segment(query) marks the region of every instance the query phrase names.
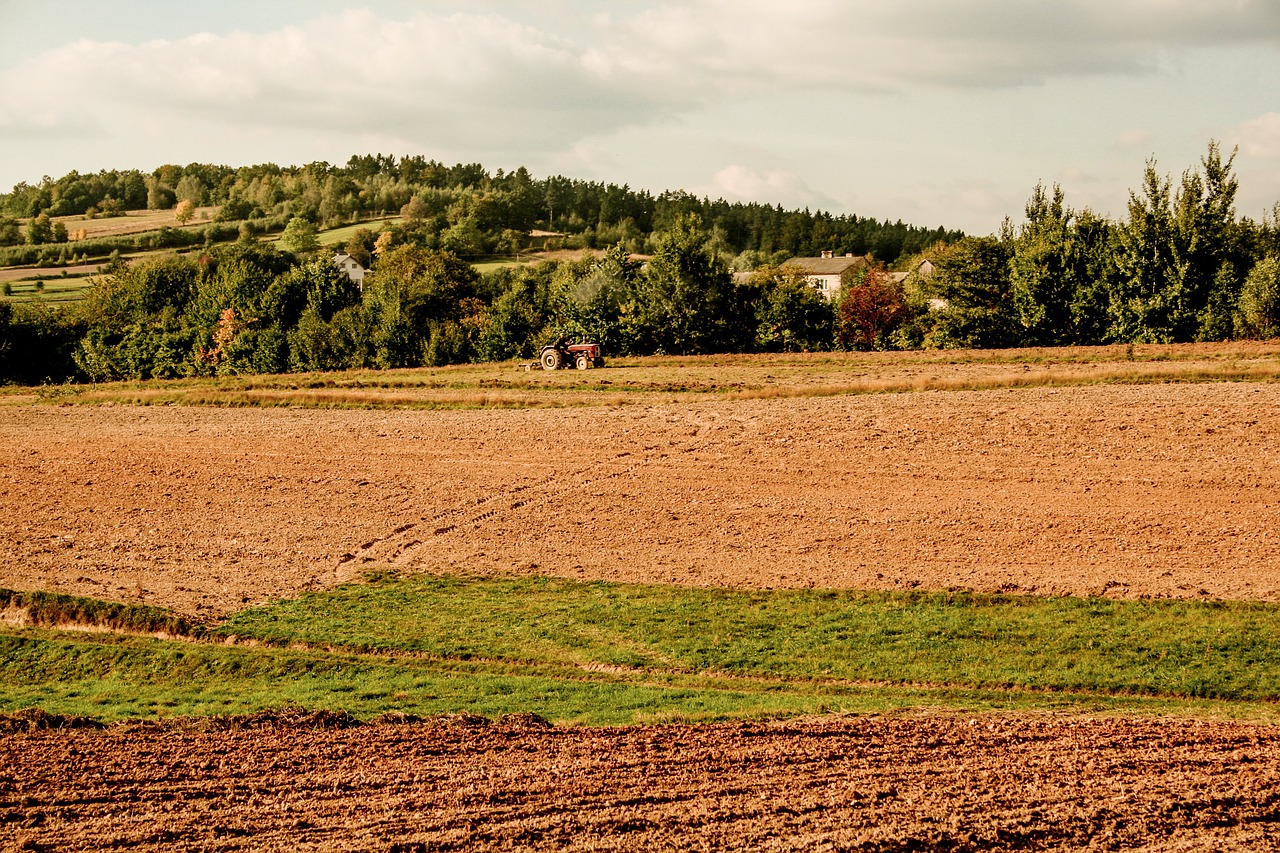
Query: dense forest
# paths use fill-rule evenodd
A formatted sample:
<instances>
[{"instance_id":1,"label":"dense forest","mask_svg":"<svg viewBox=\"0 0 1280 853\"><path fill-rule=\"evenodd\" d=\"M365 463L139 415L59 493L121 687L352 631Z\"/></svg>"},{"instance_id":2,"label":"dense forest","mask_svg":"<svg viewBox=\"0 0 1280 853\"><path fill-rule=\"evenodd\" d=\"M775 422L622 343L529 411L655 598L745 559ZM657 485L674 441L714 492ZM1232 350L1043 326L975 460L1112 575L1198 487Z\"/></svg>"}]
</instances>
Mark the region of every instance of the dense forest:
<instances>
[{"instance_id":1,"label":"dense forest","mask_svg":"<svg viewBox=\"0 0 1280 853\"><path fill-rule=\"evenodd\" d=\"M999 233L982 238L860 218L646 192L556 177L534 181L524 169L491 175L478 165L446 167L420 158L353 157L345 167L163 167L150 174L112 171L18 186L0 198L0 241L19 254L75 244L59 216L217 205L216 218L203 228L174 229L159 242L193 249L112 262L81 302L66 308L0 301L0 380L21 383L430 365L531 357L543 342L564 334L601 341L607 354L683 353L1168 342L1276 336L1280 331L1280 230L1273 215L1259 224L1236 214L1233 160L1211 143L1206 155L1175 184L1149 161L1122 222L1069 208L1060 188L1035 187L1020 225L1008 220ZM785 258L824 251L872 255L872 263L849 275L835 301L826 301ZM535 230L566 247L604 250L582 259L475 268L472 260L526 250ZM317 230L386 214L400 220L357 230L339 245L322 246ZM372 267L361 289L331 261L339 249ZM277 242L258 239L272 228L283 232Z\"/></svg>"}]
</instances>

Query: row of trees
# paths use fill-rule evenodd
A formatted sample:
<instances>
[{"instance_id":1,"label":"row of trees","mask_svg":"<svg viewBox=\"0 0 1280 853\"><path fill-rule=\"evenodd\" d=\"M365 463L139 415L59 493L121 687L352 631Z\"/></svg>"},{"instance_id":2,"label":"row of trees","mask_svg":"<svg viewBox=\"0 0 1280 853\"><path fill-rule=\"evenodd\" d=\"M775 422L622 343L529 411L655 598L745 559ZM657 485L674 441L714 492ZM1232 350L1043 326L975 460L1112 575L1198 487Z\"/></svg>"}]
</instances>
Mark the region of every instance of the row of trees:
<instances>
[{"instance_id":1,"label":"row of trees","mask_svg":"<svg viewBox=\"0 0 1280 853\"><path fill-rule=\"evenodd\" d=\"M1234 155L1225 158L1213 142L1198 167L1185 171L1176 185L1148 161L1140 189L1131 193L1126 220L1116 222L1067 207L1061 188L1037 186L1026 207L1026 219L1019 227L1007 222L997 236L961 239L936 255L937 271L924 294L946 302L946 308L931 315L917 337L926 345L953 347L1207 341L1276 335L1276 266L1280 253L1280 204L1262 224L1237 216L1235 204L1238 182L1232 171Z\"/></svg>"},{"instance_id":2,"label":"row of trees","mask_svg":"<svg viewBox=\"0 0 1280 853\"><path fill-rule=\"evenodd\" d=\"M137 171L104 171L92 176L72 172L58 179L46 177L38 184L19 184L0 198L0 247L20 241L16 217L116 214L128 210L217 205L219 222L300 217L323 229L362 218L401 214L412 220L427 246L466 256L514 252L523 246L529 231L537 229L563 234L562 243L570 248L622 245L634 254L652 250L654 235L669 230L680 217L695 214L706 224L714 251L725 257L741 256L739 267L752 267L771 257L814 254L826 248L893 259L921 251L938 240L956 239L958 232L861 217L784 210L779 206L714 201L681 192L651 193L611 184L554 176L537 180L524 168L491 174L479 164L447 166L421 157L396 158L380 155L353 156L343 168L318 162L295 168L269 164L238 168L200 164L162 166L148 175ZM46 239L27 230L28 243Z\"/></svg>"},{"instance_id":3,"label":"row of trees","mask_svg":"<svg viewBox=\"0 0 1280 853\"><path fill-rule=\"evenodd\" d=\"M833 310L801 277L766 272L747 281L737 280L709 247L710 234L690 215L659 236L652 260L644 267L619 246L584 260L499 269L483 275L453 253L425 246L417 231L396 229L377 240L375 268L360 291L331 261L327 252L296 255L256 241L244 241L193 257L176 256L120 265L103 278L74 316L79 342L70 355L78 375L91 380L429 365L533 356L542 343L564 334L598 339L609 353L678 353L826 347L831 342Z\"/></svg>"}]
</instances>

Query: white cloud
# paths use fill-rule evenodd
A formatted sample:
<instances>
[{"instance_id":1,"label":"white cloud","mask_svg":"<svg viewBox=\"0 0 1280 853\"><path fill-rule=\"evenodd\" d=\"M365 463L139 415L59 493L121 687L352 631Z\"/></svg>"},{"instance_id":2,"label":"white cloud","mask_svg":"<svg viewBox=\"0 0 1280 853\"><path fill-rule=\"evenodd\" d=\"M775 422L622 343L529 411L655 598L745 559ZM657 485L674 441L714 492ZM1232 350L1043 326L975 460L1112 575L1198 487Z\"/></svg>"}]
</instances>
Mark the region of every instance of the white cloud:
<instances>
[{"instance_id":1,"label":"white cloud","mask_svg":"<svg viewBox=\"0 0 1280 853\"><path fill-rule=\"evenodd\" d=\"M1229 141L1240 146L1241 152L1248 157L1256 157L1262 159L1280 159L1280 112L1270 112L1252 120L1242 123L1230 132Z\"/></svg>"},{"instance_id":2,"label":"white cloud","mask_svg":"<svg viewBox=\"0 0 1280 853\"><path fill-rule=\"evenodd\" d=\"M895 217L908 213L977 231L1019 209L1034 181L1075 163L1092 175L1137 175L1142 156L1177 146L1189 127L1218 128L1226 144L1240 143L1243 156L1280 158L1279 121L1264 91L1280 44L1280 1L1266 0L1058 0L1051 4L1016 0L701 0L601 3L557 0L534 4L497 0L465 5L448 0L358 0L366 8L324 16L296 0L297 23L278 25L283 13L252 18L259 31L237 30L209 9L199 20L213 31L174 38L180 27L146 31L160 0L139 0L132 25L81 31L170 35L136 43L85 38L0 69L0 132L9 182L74 168L151 167L164 162L296 163L385 150L635 183L657 191L708 181L699 194ZM1253 115L1232 137L1220 129ZM1206 53L1232 60L1196 64Z\"/></svg>"},{"instance_id":3,"label":"white cloud","mask_svg":"<svg viewBox=\"0 0 1280 853\"><path fill-rule=\"evenodd\" d=\"M1224 5L1192 0L1074 0L1049 5L1018 0L978 0L961 4L950 0L864 0L855 4L833 0L794 0L786 5L767 0L703 0L691 3L665 3L626 19L612 19L591 59L594 66L619 76L637 76L738 93L762 86L821 86L844 91L890 91L913 85L999 87L1042 83L1057 76L1152 72L1173 52L1224 44L1280 42L1280 5L1271 0L1235 0Z\"/></svg>"},{"instance_id":4,"label":"white cloud","mask_svg":"<svg viewBox=\"0 0 1280 853\"><path fill-rule=\"evenodd\" d=\"M1120 145L1127 148L1141 148L1149 146L1153 138L1151 133L1145 129L1131 128L1121 132L1118 138Z\"/></svg>"},{"instance_id":5,"label":"white cloud","mask_svg":"<svg viewBox=\"0 0 1280 853\"><path fill-rule=\"evenodd\" d=\"M1001 86L1041 83L1058 75L1139 72L1155 67L1162 51L1189 44L1278 39L1280 6L1271 0L1235 0L1226 7L1187 0L1074 0L1049 7L1017 0L987 0L959 5L949 0L867 0L858 4L827 0L698 0L582 18L569 30L524 9L532 24L500 12L505 4L485 4L491 14L418 14L396 21L363 9L259 33L203 34L136 44L80 40L0 74L0 135L12 138L35 134L76 136L95 126L126 137L156 113L194 128L283 129L340 132L361 128L435 147L466 148L482 153L505 133L518 132L524 146L543 150L567 147L584 136L658 122L732 98L750 98L799 88L851 92L887 92L918 85Z\"/></svg>"},{"instance_id":6,"label":"white cloud","mask_svg":"<svg viewBox=\"0 0 1280 853\"><path fill-rule=\"evenodd\" d=\"M136 132L151 115L162 114L174 132L207 125L233 127L240 133L273 128L343 133L373 127L379 133L436 145L485 149L485 142L514 131L531 146L560 146L600 126L650 120L671 108L645 91L620 92L584 67L582 51L551 34L497 16L418 16L406 22L388 21L362 10L261 34L202 35L130 45L82 40L0 74L0 134L19 136L39 130L77 135L85 122L97 122L123 137Z\"/></svg>"},{"instance_id":7,"label":"white cloud","mask_svg":"<svg viewBox=\"0 0 1280 853\"><path fill-rule=\"evenodd\" d=\"M1067 167L1060 171L1059 176L1062 182L1079 185L1095 183L1099 180L1096 176L1077 167Z\"/></svg>"},{"instance_id":8,"label":"white cloud","mask_svg":"<svg viewBox=\"0 0 1280 853\"><path fill-rule=\"evenodd\" d=\"M715 199L722 198L731 202L756 202L781 205L794 208L830 209L842 207L835 199L813 190L798 175L780 170L759 171L743 165L730 165L717 172L709 185L692 188L690 192Z\"/></svg>"},{"instance_id":9,"label":"white cloud","mask_svg":"<svg viewBox=\"0 0 1280 853\"><path fill-rule=\"evenodd\" d=\"M1010 214L1021 207L1022 201L1011 194L1008 190L991 180L981 179L952 182L950 186L940 187L939 195L947 208L966 211L973 215L982 215L996 222L1003 215Z\"/></svg>"}]
</instances>

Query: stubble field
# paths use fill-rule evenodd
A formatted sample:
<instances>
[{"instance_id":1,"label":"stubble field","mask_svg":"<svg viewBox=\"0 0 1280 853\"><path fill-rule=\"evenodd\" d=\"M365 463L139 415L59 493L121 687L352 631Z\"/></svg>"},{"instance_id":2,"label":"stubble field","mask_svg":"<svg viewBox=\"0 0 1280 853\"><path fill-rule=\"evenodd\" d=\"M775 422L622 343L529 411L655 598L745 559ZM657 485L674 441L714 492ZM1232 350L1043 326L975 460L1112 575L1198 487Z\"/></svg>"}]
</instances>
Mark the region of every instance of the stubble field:
<instances>
[{"instance_id":1,"label":"stubble field","mask_svg":"<svg viewBox=\"0 0 1280 853\"><path fill-rule=\"evenodd\" d=\"M162 606L210 623L246 607L361 580L369 570L532 576L743 589L965 590L1051 596L1280 601L1280 556L1274 531L1280 497L1280 383L1214 382L717 399L711 394L567 408L425 411L0 404L0 586ZM309 717L225 730L175 727L37 731L0 736L0 843L67 849L125 843L144 849L427 849L519 847L765 849L1200 849L1274 846L1278 739L1270 725L1022 714L968 717L918 711L902 716L598 730L448 722L331 728Z\"/></svg>"}]
</instances>

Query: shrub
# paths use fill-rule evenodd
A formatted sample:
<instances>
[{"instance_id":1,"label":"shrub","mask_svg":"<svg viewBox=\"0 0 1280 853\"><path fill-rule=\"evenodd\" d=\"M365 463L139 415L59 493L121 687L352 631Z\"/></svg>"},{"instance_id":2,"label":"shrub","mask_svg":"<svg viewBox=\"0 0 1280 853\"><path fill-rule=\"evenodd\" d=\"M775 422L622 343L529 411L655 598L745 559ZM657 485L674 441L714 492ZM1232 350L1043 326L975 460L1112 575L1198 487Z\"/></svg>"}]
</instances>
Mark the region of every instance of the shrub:
<instances>
[{"instance_id":1,"label":"shrub","mask_svg":"<svg viewBox=\"0 0 1280 853\"><path fill-rule=\"evenodd\" d=\"M757 304L756 348L768 352L818 351L829 349L833 341L835 314L832 305L814 288L809 284L804 274L774 267L764 267L752 278L763 292Z\"/></svg>"},{"instance_id":2,"label":"shrub","mask_svg":"<svg viewBox=\"0 0 1280 853\"><path fill-rule=\"evenodd\" d=\"M1256 264L1246 279L1238 302L1237 327L1245 337L1270 338L1280 336L1280 258L1269 256Z\"/></svg>"},{"instance_id":3,"label":"shrub","mask_svg":"<svg viewBox=\"0 0 1280 853\"><path fill-rule=\"evenodd\" d=\"M63 312L40 304L0 303L0 383L14 383L32 385L47 381L61 382L73 378L78 371L73 355L76 350L78 340L84 332L83 325Z\"/></svg>"}]
</instances>

